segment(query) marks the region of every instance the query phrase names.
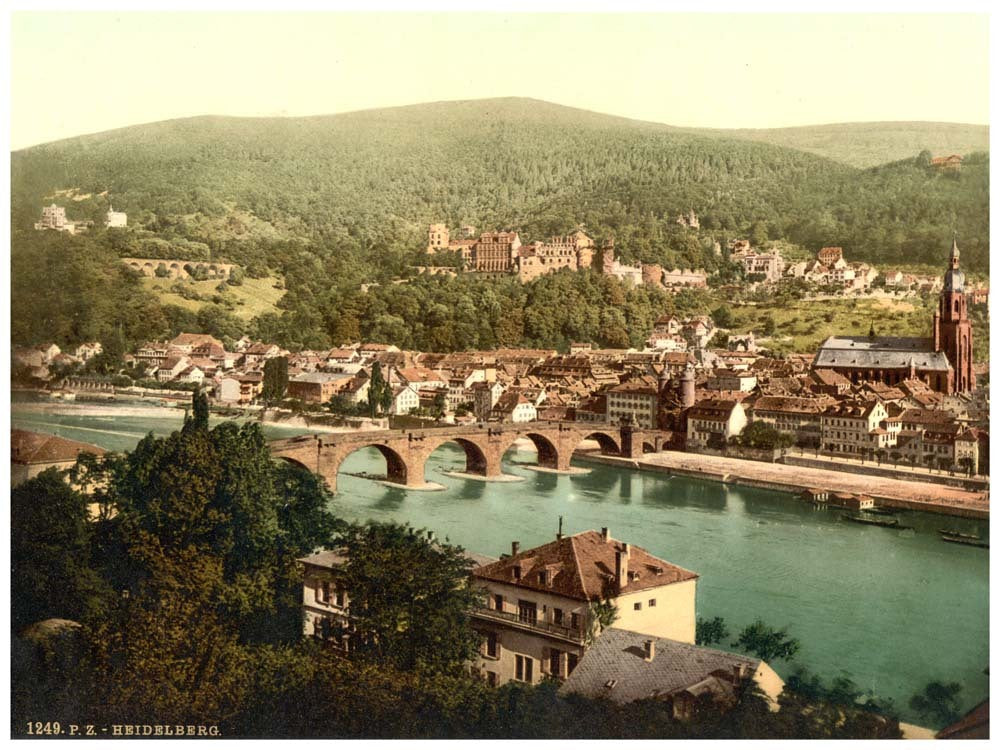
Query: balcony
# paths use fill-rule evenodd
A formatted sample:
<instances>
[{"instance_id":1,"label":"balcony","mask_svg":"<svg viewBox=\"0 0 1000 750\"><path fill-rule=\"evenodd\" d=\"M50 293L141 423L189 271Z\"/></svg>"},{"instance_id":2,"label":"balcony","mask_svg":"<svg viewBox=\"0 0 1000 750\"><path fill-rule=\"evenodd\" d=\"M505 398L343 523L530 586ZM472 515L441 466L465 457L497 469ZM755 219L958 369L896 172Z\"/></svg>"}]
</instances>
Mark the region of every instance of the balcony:
<instances>
[{"instance_id":1,"label":"balcony","mask_svg":"<svg viewBox=\"0 0 1000 750\"><path fill-rule=\"evenodd\" d=\"M584 631L580 628L574 628L569 626L556 624L529 617L524 617L515 612L509 612L483 607L478 607L473 610L473 616L483 620L491 621L508 625L531 632L542 633L552 636L577 644L582 644L584 640Z\"/></svg>"}]
</instances>

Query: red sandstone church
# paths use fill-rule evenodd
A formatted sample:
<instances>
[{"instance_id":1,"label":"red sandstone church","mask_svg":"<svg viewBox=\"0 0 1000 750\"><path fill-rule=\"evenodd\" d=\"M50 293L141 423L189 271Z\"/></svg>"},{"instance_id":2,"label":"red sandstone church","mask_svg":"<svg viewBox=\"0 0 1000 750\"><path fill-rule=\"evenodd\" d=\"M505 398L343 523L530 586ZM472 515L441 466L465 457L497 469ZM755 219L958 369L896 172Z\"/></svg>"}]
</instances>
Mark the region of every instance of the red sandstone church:
<instances>
[{"instance_id":1,"label":"red sandstone church","mask_svg":"<svg viewBox=\"0 0 1000 750\"><path fill-rule=\"evenodd\" d=\"M959 251L956 240L953 244L938 307L933 320L933 337L927 338L877 337L873 329L868 336L832 336L821 345L813 364L814 369L829 369L837 372L854 382L873 381L894 385L904 380L915 378L922 380L935 390L944 393L970 392L975 386L972 352L972 327L968 317L965 276L959 267Z\"/></svg>"}]
</instances>

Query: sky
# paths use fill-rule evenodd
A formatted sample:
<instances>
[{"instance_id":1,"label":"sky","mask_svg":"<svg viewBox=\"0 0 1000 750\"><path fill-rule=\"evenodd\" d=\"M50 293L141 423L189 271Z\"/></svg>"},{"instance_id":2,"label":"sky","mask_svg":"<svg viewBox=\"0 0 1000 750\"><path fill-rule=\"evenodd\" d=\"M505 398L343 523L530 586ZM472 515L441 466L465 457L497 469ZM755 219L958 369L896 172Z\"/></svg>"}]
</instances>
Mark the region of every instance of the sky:
<instances>
[{"instance_id":1,"label":"sky","mask_svg":"<svg viewBox=\"0 0 1000 750\"><path fill-rule=\"evenodd\" d=\"M11 16L10 143L12 149L138 123L208 114L246 116L302 116L446 100L525 96L606 113L688 127L763 128L844 122L925 120L984 124L989 122L989 19L980 13L947 15L595 13L358 13L20 12Z\"/></svg>"}]
</instances>

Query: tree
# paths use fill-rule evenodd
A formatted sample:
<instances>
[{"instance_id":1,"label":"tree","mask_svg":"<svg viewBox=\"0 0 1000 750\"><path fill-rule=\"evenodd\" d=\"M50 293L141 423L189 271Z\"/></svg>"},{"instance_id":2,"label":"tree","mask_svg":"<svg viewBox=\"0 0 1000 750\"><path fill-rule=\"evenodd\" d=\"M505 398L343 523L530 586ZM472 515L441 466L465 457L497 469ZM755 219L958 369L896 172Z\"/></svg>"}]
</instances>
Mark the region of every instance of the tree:
<instances>
[{"instance_id":1,"label":"tree","mask_svg":"<svg viewBox=\"0 0 1000 750\"><path fill-rule=\"evenodd\" d=\"M369 384L368 399L371 417L375 418L379 413L388 411L392 403L392 387L387 383L382 374L380 363L375 362L372 367L370 383Z\"/></svg>"},{"instance_id":2,"label":"tree","mask_svg":"<svg viewBox=\"0 0 1000 750\"><path fill-rule=\"evenodd\" d=\"M188 423L191 429L207 429L209 422L209 407L207 395L198 386L192 395L192 416Z\"/></svg>"},{"instance_id":3,"label":"tree","mask_svg":"<svg viewBox=\"0 0 1000 750\"><path fill-rule=\"evenodd\" d=\"M771 662L776 659L789 659L797 653L800 647L799 641L788 636L786 629L774 629L764 624L761 620L757 619L743 630L736 641L730 645L734 648L740 648L745 652L753 654L764 661Z\"/></svg>"},{"instance_id":4,"label":"tree","mask_svg":"<svg viewBox=\"0 0 1000 750\"><path fill-rule=\"evenodd\" d=\"M334 520L326 509L330 495L312 475L273 463L259 424L224 422L212 429L185 429L160 440L148 435L129 455L110 464L109 501L118 510L115 526L125 558L111 562L119 588L131 588L154 574L146 565L152 547L169 555L189 548L220 561L222 580L217 607L237 631L256 640L274 641L300 637L300 625L282 609L298 610L298 603L286 597L288 572L295 559L327 543Z\"/></svg>"},{"instance_id":5,"label":"tree","mask_svg":"<svg viewBox=\"0 0 1000 750\"><path fill-rule=\"evenodd\" d=\"M730 633L722 617L715 617L710 620L702 618L698 618L696 624L696 644L701 645L711 645L720 643L729 637Z\"/></svg>"},{"instance_id":6,"label":"tree","mask_svg":"<svg viewBox=\"0 0 1000 750\"><path fill-rule=\"evenodd\" d=\"M352 652L362 659L403 670L431 673L454 672L475 655L481 639L470 625L470 610L482 604L482 591L469 585L472 564L460 548L431 541L423 531L395 523L373 523L366 526L350 525L337 537L338 546L346 556L341 579L349 595Z\"/></svg>"},{"instance_id":7,"label":"tree","mask_svg":"<svg viewBox=\"0 0 1000 750\"><path fill-rule=\"evenodd\" d=\"M959 697L962 687L959 683L945 683L934 681L927 684L922 692L912 696L909 702L909 707L926 719L932 722L937 726L946 726L956 721L961 716Z\"/></svg>"},{"instance_id":8,"label":"tree","mask_svg":"<svg viewBox=\"0 0 1000 750\"><path fill-rule=\"evenodd\" d=\"M266 405L276 403L284 398L288 383L288 362L286 357L274 357L264 361L262 397Z\"/></svg>"},{"instance_id":9,"label":"tree","mask_svg":"<svg viewBox=\"0 0 1000 750\"><path fill-rule=\"evenodd\" d=\"M735 324L735 318L729 305L721 305L712 311L711 317L717 327L722 328L732 328Z\"/></svg>"},{"instance_id":10,"label":"tree","mask_svg":"<svg viewBox=\"0 0 1000 750\"><path fill-rule=\"evenodd\" d=\"M108 591L91 565L90 556L91 528L89 523L87 498L65 482L63 472L51 468L11 490L11 624L14 631L39 620L56 617L78 621L100 605Z\"/></svg>"},{"instance_id":11,"label":"tree","mask_svg":"<svg viewBox=\"0 0 1000 750\"><path fill-rule=\"evenodd\" d=\"M608 599L605 600L593 602L588 606L587 629L585 637L585 641L588 645L593 643L603 630L611 627L618 618L618 608Z\"/></svg>"}]
</instances>

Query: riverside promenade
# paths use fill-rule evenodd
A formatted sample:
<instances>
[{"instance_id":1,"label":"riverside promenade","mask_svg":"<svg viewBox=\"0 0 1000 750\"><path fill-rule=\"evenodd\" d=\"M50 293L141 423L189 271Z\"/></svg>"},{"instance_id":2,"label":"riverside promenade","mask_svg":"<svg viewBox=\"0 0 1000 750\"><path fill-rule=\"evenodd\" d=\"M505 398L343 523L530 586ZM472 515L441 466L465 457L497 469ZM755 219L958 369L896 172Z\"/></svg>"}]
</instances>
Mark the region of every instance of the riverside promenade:
<instances>
[{"instance_id":1,"label":"riverside promenade","mask_svg":"<svg viewBox=\"0 0 1000 750\"><path fill-rule=\"evenodd\" d=\"M673 451L645 454L641 460L586 454L585 460L632 467L642 470L700 478L734 484L773 489L796 493L808 488L817 488L835 492L870 495L880 506L902 508L972 518L989 518L989 493L971 491L934 483L855 474L839 471Z\"/></svg>"}]
</instances>

